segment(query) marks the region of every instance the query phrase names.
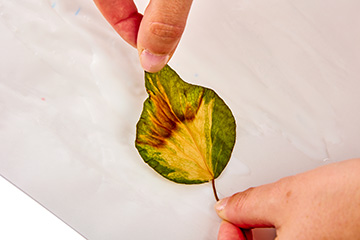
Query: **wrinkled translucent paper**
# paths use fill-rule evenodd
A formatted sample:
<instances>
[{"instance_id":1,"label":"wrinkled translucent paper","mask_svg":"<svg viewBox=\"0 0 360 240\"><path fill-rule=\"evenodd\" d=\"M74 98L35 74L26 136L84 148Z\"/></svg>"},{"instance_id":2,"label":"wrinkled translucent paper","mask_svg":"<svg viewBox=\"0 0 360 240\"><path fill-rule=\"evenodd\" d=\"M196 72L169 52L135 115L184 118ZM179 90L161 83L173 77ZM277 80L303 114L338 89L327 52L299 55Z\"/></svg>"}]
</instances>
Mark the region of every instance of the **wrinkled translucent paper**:
<instances>
[{"instance_id":1,"label":"wrinkled translucent paper","mask_svg":"<svg viewBox=\"0 0 360 240\"><path fill-rule=\"evenodd\" d=\"M2 48L0 61L0 174L27 193L88 239L179 239L200 240L215 239L220 221L213 209L214 202L210 185L183 186L165 180L145 165L134 147L136 123L142 110L142 104L147 95L144 89L143 72L137 58L137 51L120 39L103 18L90 0L22 0L12 1L0 0L0 39ZM359 156L360 128L359 97L360 55L359 2L347 0L330 3L318 0L272 1L267 0L211 2L202 0L194 1L185 33L170 64L188 82L215 89L232 110L237 122L237 140L231 161L217 182L219 195L223 197L245 189L332 162ZM137 3L142 10L148 2L138 0Z\"/></svg>"}]
</instances>

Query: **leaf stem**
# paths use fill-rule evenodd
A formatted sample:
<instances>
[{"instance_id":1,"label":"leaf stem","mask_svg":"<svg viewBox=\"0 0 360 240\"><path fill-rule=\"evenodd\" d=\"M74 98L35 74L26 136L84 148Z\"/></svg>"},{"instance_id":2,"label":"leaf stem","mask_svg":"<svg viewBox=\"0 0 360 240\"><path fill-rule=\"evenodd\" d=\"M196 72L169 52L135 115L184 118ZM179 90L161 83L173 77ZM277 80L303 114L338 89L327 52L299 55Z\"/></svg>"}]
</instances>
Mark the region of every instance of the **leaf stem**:
<instances>
[{"instance_id":1,"label":"leaf stem","mask_svg":"<svg viewBox=\"0 0 360 240\"><path fill-rule=\"evenodd\" d=\"M215 185L215 179L212 179L212 185L213 191L216 201L219 201L219 197L218 197Z\"/></svg>"},{"instance_id":2,"label":"leaf stem","mask_svg":"<svg viewBox=\"0 0 360 240\"><path fill-rule=\"evenodd\" d=\"M215 185L215 179L212 179L212 185L213 191L216 201L219 201L219 197L218 197ZM247 234L246 233L252 230L244 229L243 229L239 227L239 229L240 229L242 233L245 238L245 240L249 239L247 238Z\"/></svg>"}]
</instances>

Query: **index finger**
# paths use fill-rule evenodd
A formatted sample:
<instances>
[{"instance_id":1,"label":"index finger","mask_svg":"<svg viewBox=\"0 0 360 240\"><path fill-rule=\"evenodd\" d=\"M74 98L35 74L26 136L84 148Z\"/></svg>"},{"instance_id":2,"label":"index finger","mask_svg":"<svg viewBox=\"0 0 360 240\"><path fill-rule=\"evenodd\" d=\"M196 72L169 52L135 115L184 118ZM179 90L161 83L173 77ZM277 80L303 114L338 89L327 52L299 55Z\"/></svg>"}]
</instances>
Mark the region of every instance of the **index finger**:
<instances>
[{"instance_id":1,"label":"index finger","mask_svg":"<svg viewBox=\"0 0 360 240\"><path fill-rule=\"evenodd\" d=\"M232 240L243 240L252 239L252 236L248 237L244 236L244 235L241 229L234 225L228 222L224 221L223 221L220 226L220 227L218 235L218 240L227 240L231 239Z\"/></svg>"},{"instance_id":2,"label":"index finger","mask_svg":"<svg viewBox=\"0 0 360 240\"><path fill-rule=\"evenodd\" d=\"M135 4L132 0L94 0L94 1L98 8L105 18L124 40L134 47L136 48L137 44L137 37L140 24L143 15L139 13Z\"/></svg>"}]
</instances>

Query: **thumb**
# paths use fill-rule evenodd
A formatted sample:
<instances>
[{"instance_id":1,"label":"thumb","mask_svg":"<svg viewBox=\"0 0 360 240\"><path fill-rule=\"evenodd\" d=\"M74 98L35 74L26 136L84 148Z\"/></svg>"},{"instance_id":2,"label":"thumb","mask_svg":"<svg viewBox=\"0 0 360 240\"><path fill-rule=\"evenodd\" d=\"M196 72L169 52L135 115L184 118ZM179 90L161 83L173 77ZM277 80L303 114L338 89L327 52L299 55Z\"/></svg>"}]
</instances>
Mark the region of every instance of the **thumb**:
<instances>
[{"instance_id":1,"label":"thumb","mask_svg":"<svg viewBox=\"0 0 360 240\"><path fill-rule=\"evenodd\" d=\"M279 198L276 183L251 188L243 192L237 193L230 197L218 201L215 206L217 213L221 218L239 227L244 228L273 227L277 227L277 218L281 211L281 198Z\"/></svg>"},{"instance_id":2,"label":"thumb","mask_svg":"<svg viewBox=\"0 0 360 240\"><path fill-rule=\"evenodd\" d=\"M137 46L139 53L141 63L145 71L152 72L156 72L162 69L172 56L179 42L185 28L187 17L193 0L151 0L147 8L144 13L144 16L141 22L137 40Z\"/></svg>"}]
</instances>

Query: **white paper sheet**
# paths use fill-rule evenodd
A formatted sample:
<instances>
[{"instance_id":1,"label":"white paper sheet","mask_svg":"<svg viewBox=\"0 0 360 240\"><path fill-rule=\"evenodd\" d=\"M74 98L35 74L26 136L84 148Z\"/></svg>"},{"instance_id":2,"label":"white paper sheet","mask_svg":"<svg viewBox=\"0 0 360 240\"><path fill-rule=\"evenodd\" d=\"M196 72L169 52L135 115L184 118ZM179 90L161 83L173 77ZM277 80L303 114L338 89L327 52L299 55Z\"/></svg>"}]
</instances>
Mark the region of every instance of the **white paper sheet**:
<instances>
[{"instance_id":1,"label":"white paper sheet","mask_svg":"<svg viewBox=\"0 0 360 240\"><path fill-rule=\"evenodd\" d=\"M215 239L220 221L213 209L214 199L210 185L186 186L169 182L158 175L142 161L134 146L135 129L146 95L142 71L137 58L137 51L120 39L99 13L92 1L30 0L0 1L0 42L2 47L0 93L0 173L88 239L203 239ZM359 2L354 0L337 1L301 0L206 1L200 0L194 2L183 38L170 64L186 81L212 88L225 100L232 110L237 122L237 140L232 158L217 182L219 195L223 197L245 189L332 162L359 156L360 128L359 97L360 55ZM137 1L140 9L144 9L147 1Z\"/></svg>"},{"instance_id":2,"label":"white paper sheet","mask_svg":"<svg viewBox=\"0 0 360 240\"><path fill-rule=\"evenodd\" d=\"M1 228L0 235L0 239L12 240L27 239L46 240L50 239L55 240L84 240L84 238L73 229L35 201L15 186L2 177L0 175L0 192L1 196L0 201L0 224Z\"/></svg>"}]
</instances>

